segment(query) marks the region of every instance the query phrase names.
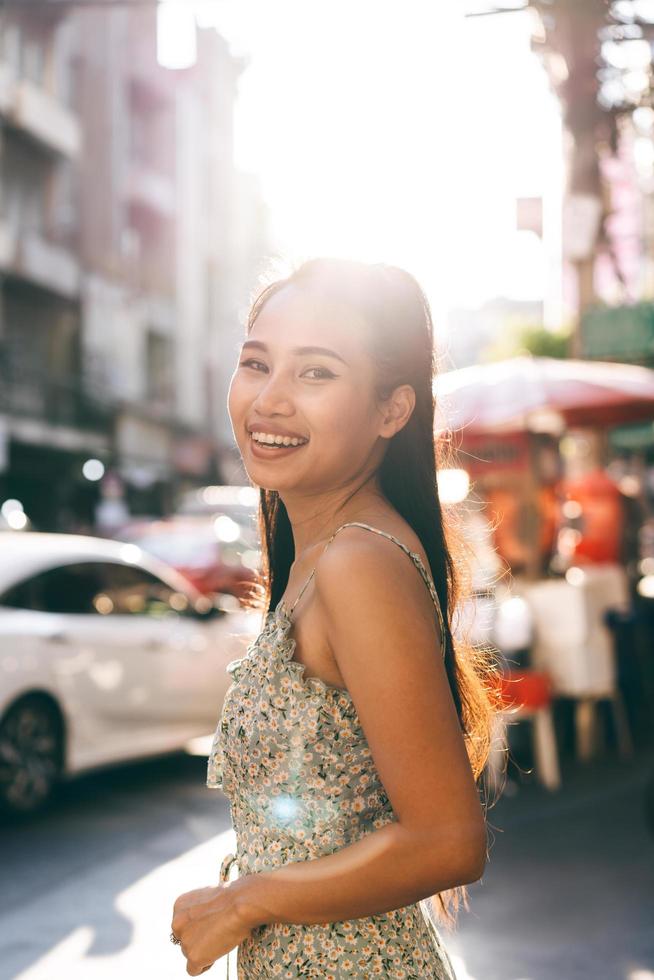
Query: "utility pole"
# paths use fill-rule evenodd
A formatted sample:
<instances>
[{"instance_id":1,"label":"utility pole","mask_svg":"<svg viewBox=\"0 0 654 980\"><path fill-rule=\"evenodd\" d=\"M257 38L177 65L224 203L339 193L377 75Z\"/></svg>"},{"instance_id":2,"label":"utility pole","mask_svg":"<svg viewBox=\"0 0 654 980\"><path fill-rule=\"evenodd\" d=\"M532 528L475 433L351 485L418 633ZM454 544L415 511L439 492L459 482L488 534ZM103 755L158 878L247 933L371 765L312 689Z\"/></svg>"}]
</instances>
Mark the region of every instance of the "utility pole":
<instances>
[{"instance_id":1,"label":"utility pole","mask_svg":"<svg viewBox=\"0 0 654 980\"><path fill-rule=\"evenodd\" d=\"M604 195L600 165L600 144L611 143L614 120L600 106L598 72L601 61L600 33L607 20L609 5L608 0L555 0L549 3L542 0L533 0L531 6L538 11L544 30L543 36L532 41L532 48L541 54L553 87L562 102L564 125L570 140L567 193L564 208L564 227L568 236L568 257L575 271L577 286L577 317L572 332L570 353L574 358L581 355L580 323L584 312L595 300L594 275L595 259L600 238L604 208Z\"/></svg>"},{"instance_id":2,"label":"utility pole","mask_svg":"<svg viewBox=\"0 0 654 980\"><path fill-rule=\"evenodd\" d=\"M484 5L476 0L468 0L471 6L465 16L492 16L530 8L538 14L540 31L532 40L532 49L541 56L552 86L562 105L563 119L569 142L567 191L564 206L564 253L575 273L577 289L577 318L571 338L571 354L578 357L581 352L580 324L585 310L595 302L594 270L597 253L604 248L620 276L605 225L611 209L601 171L602 158L616 153L619 143L618 120L640 106L651 106L654 87L651 82L639 96L629 90L625 80L628 70L604 59L602 43L609 40L614 49L635 40L654 41L654 16L633 0L525 0L522 6L504 7L490 0Z\"/></svg>"}]
</instances>

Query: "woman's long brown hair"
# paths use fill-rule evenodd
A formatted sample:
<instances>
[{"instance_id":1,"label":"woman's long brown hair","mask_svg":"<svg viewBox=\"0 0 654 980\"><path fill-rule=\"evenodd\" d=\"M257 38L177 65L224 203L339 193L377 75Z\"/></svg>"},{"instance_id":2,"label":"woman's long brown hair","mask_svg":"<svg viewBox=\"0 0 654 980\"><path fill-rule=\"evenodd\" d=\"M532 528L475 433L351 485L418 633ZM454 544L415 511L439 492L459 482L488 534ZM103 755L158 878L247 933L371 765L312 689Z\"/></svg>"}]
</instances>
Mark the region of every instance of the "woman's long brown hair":
<instances>
[{"instance_id":1,"label":"woman's long brown hair","mask_svg":"<svg viewBox=\"0 0 654 980\"><path fill-rule=\"evenodd\" d=\"M248 334L267 300L287 285L309 289L313 297L353 309L370 325L371 353L377 370L376 395L386 399L397 385L411 384L416 398L414 411L405 426L391 439L378 473L382 492L391 505L417 533L426 553L446 624L445 663L449 684L475 779L479 784L490 752L494 716L497 711L497 664L492 652L472 647L459 633L454 641L452 626L454 613L464 596L466 563L454 524L446 526L438 492L436 460L434 376L436 369L432 315L426 296L416 280L408 272L393 266L324 258L307 261L291 274L264 286L251 307L247 325ZM295 554L291 526L284 504L275 490L260 489L259 523L262 552L262 593L266 611L275 607L285 591ZM446 925L454 927L460 903L468 907L467 889L461 885L432 897L429 910ZM488 799L481 799L483 807L488 808Z\"/></svg>"}]
</instances>

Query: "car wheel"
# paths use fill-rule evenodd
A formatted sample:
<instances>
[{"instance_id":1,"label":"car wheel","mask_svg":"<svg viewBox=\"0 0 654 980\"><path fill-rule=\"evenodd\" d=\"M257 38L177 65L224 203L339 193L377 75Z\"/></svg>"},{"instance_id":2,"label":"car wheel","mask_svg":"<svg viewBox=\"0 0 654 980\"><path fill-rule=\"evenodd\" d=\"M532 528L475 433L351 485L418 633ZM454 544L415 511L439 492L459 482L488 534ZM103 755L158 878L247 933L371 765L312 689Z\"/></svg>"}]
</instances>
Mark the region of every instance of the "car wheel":
<instances>
[{"instance_id":1,"label":"car wheel","mask_svg":"<svg viewBox=\"0 0 654 980\"><path fill-rule=\"evenodd\" d=\"M63 749L62 726L56 710L46 700L36 697L27 697L11 706L0 723L0 811L25 815L34 813L43 808L50 799L62 768Z\"/></svg>"}]
</instances>

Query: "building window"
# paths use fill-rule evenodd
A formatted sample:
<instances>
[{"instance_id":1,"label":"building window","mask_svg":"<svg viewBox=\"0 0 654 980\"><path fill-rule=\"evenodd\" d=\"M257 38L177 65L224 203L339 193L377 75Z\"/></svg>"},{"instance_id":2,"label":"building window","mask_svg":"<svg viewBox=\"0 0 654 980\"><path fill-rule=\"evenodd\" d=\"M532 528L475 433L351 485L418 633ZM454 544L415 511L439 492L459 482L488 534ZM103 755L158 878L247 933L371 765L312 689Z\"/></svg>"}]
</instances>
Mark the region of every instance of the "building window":
<instances>
[{"instance_id":1,"label":"building window","mask_svg":"<svg viewBox=\"0 0 654 980\"><path fill-rule=\"evenodd\" d=\"M40 86L43 86L44 76L44 67L45 61L43 45L35 39L30 39L25 41L22 53L22 73L25 78Z\"/></svg>"},{"instance_id":2,"label":"building window","mask_svg":"<svg viewBox=\"0 0 654 980\"><path fill-rule=\"evenodd\" d=\"M6 15L0 15L0 57L3 62L8 65L14 78L18 78L20 74L21 52L21 41L20 30L17 24L7 23Z\"/></svg>"},{"instance_id":3,"label":"building window","mask_svg":"<svg viewBox=\"0 0 654 980\"><path fill-rule=\"evenodd\" d=\"M146 336L146 381L148 401L153 402L160 407L172 408L174 401L174 393L172 367L172 345L171 338L149 329Z\"/></svg>"}]
</instances>

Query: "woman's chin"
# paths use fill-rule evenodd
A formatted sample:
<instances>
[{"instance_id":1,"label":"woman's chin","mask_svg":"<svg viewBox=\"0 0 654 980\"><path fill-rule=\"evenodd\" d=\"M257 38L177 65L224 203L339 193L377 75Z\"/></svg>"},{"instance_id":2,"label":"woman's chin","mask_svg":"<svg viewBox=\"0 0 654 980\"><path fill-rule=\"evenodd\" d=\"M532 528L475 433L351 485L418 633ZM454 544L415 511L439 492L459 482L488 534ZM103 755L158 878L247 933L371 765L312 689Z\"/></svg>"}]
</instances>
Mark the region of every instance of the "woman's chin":
<instances>
[{"instance_id":1,"label":"woman's chin","mask_svg":"<svg viewBox=\"0 0 654 980\"><path fill-rule=\"evenodd\" d=\"M277 467L262 463L251 457L244 461L244 467L251 482L262 489L279 491L297 489L301 481L296 474L284 473L281 466Z\"/></svg>"},{"instance_id":2,"label":"woman's chin","mask_svg":"<svg viewBox=\"0 0 654 980\"><path fill-rule=\"evenodd\" d=\"M289 475L296 468L294 464L297 459L303 457L306 451L306 445L297 447L288 446L272 448L262 446L249 442L246 446L240 447L242 459L247 472L255 482L259 482L256 477L265 474L275 474L275 480L284 478L285 473Z\"/></svg>"}]
</instances>

